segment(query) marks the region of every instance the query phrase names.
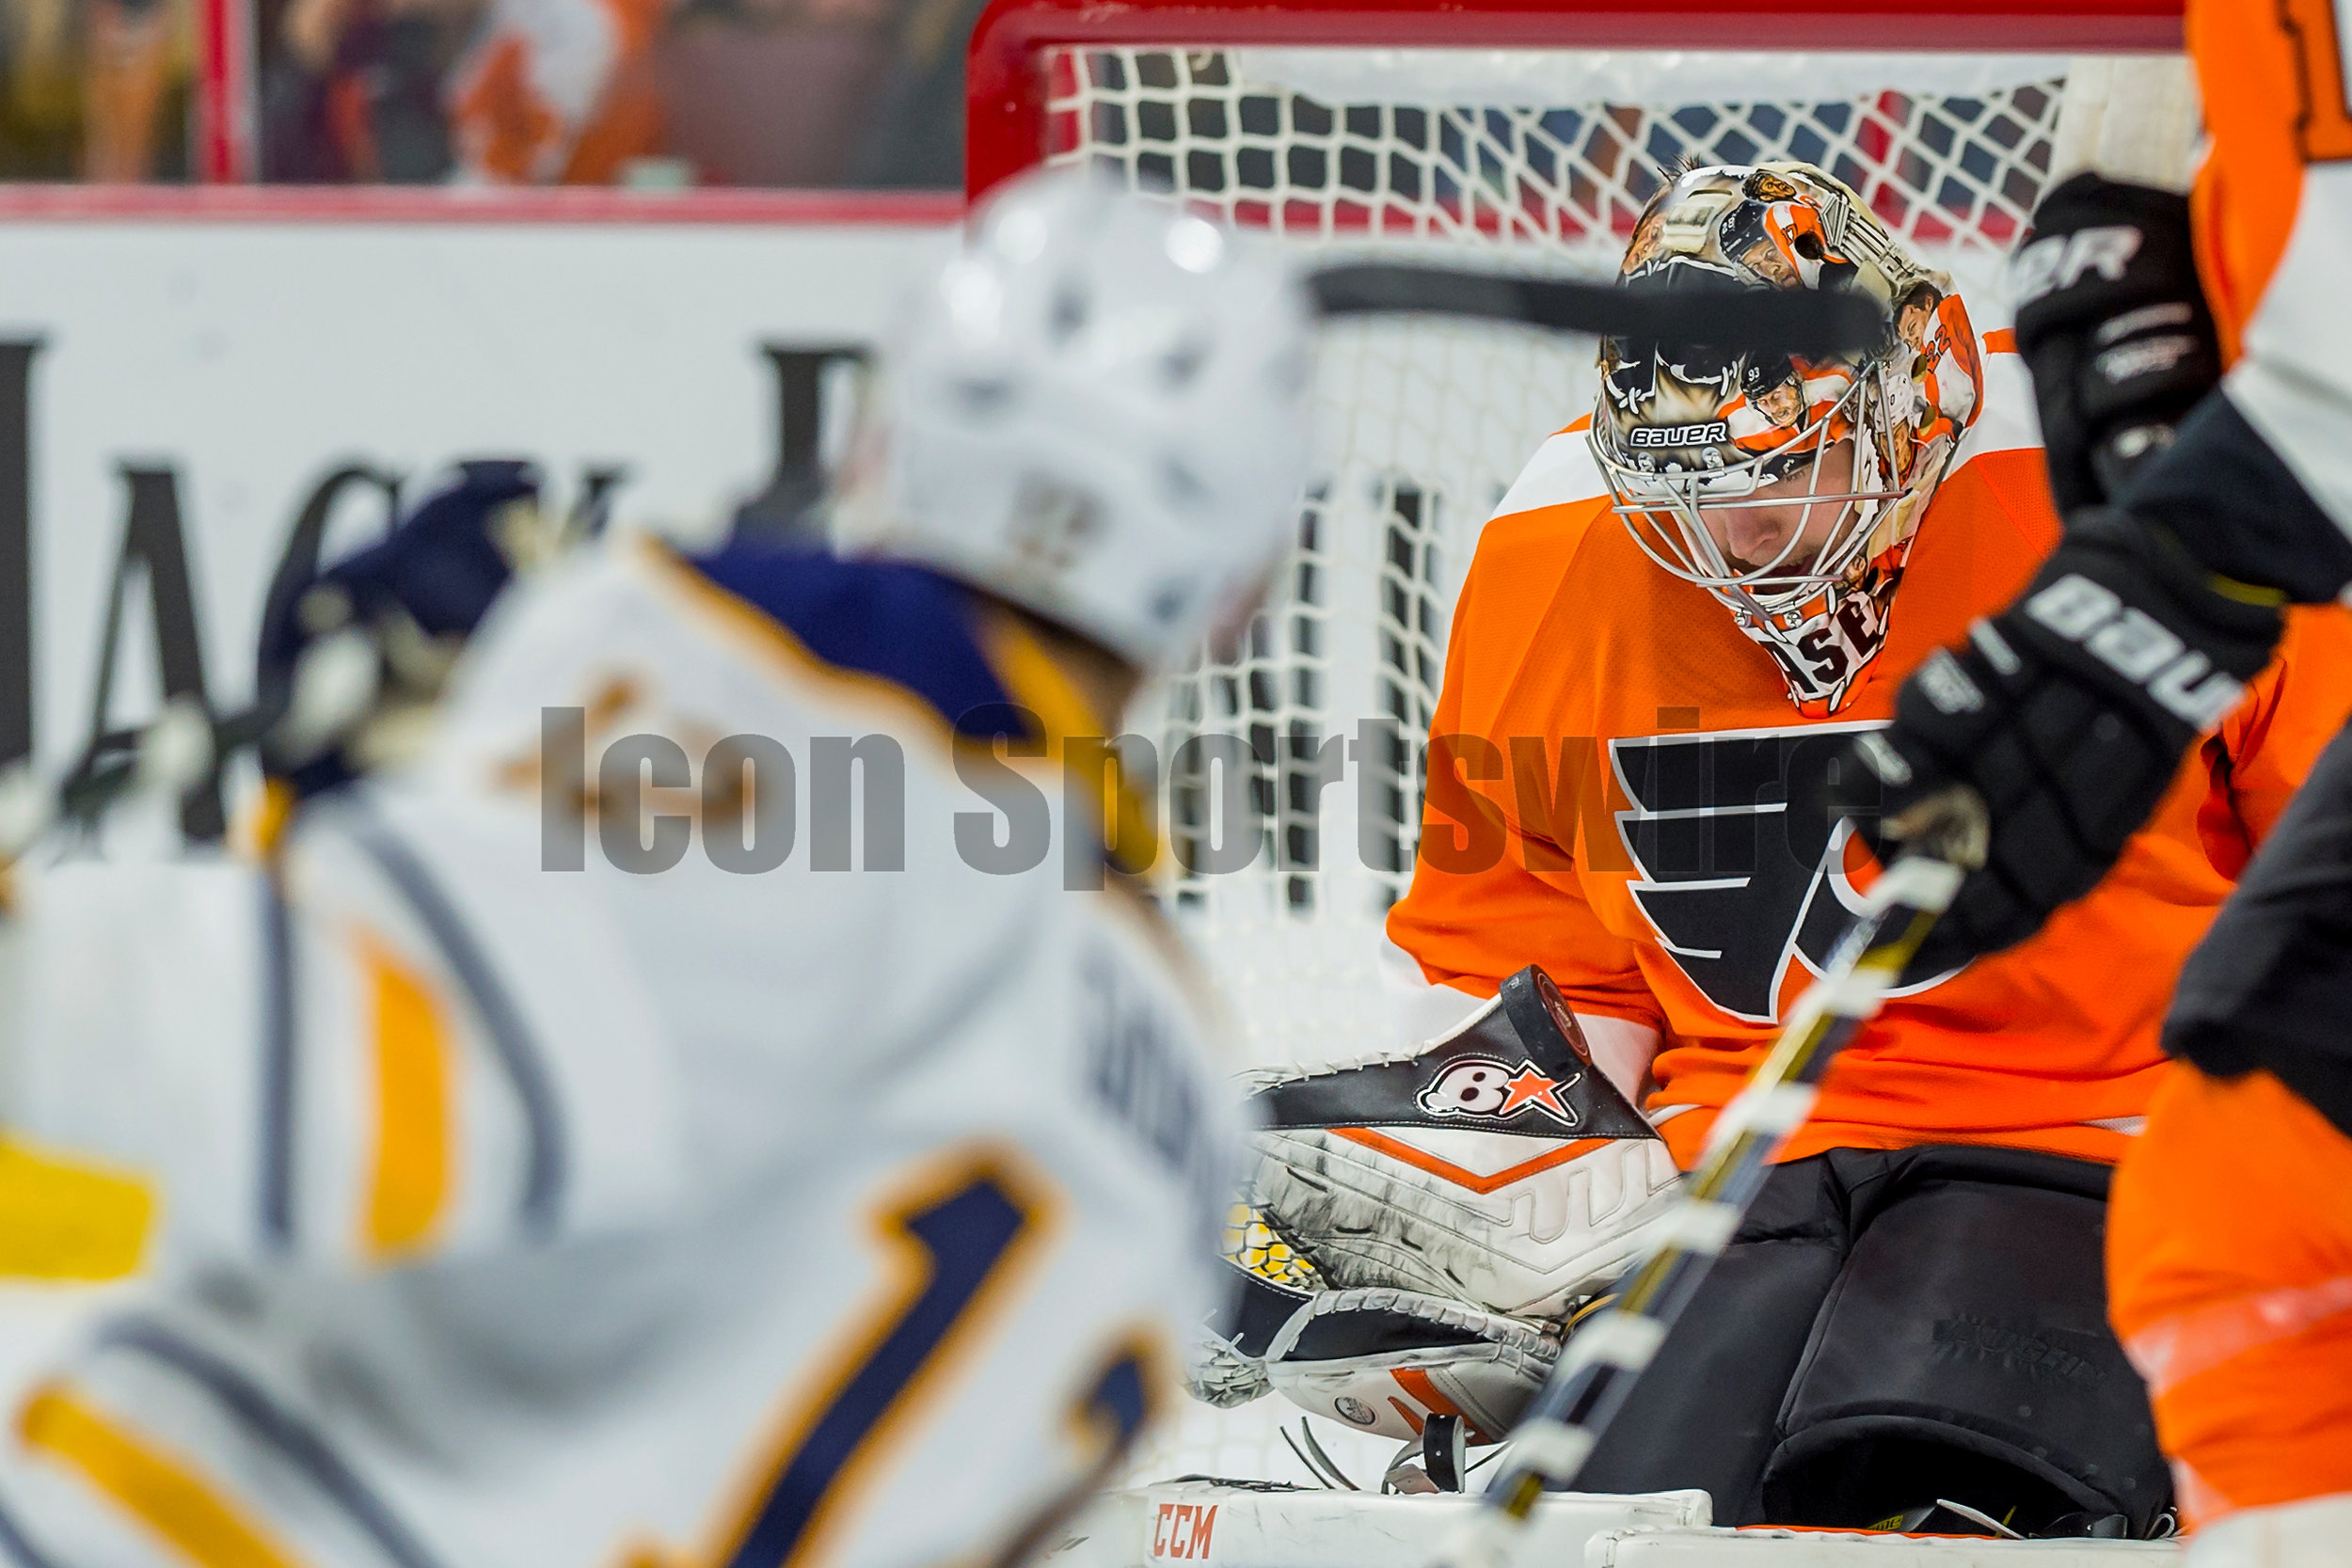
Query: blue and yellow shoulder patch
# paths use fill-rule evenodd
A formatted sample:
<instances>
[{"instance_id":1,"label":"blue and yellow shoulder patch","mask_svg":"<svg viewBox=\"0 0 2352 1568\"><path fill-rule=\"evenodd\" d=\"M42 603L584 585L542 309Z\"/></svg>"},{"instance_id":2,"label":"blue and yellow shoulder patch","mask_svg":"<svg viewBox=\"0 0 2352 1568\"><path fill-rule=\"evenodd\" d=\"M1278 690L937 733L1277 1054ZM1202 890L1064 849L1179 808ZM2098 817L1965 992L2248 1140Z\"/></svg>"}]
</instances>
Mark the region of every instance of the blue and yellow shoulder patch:
<instances>
[{"instance_id":1,"label":"blue and yellow shoulder patch","mask_svg":"<svg viewBox=\"0 0 2352 1568\"><path fill-rule=\"evenodd\" d=\"M812 551L738 544L686 562L713 586L753 606L783 627L814 657L835 669L882 679L913 695L938 715L959 737L981 742L998 737L1036 739L1034 716L1015 704L980 642L972 591L939 573L906 562L846 560Z\"/></svg>"}]
</instances>

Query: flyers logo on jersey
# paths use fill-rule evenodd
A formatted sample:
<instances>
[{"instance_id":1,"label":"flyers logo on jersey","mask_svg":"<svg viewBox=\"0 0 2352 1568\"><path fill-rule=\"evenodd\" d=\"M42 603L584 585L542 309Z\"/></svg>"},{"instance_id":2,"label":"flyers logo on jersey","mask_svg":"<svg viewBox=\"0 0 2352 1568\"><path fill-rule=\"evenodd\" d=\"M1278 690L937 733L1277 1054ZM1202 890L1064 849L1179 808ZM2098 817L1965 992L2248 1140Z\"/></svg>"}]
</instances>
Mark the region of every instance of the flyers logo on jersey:
<instances>
[{"instance_id":1,"label":"flyers logo on jersey","mask_svg":"<svg viewBox=\"0 0 2352 1568\"><path fill-rule=\"evenodd\" d=\"M1667 954L1706 999L1727 1015L1758 1023L1777 1023L1792 964L1818 974L1861 903L1841 871L1846 837L1828 803L1828 766L1855 733L1884 728L1881 721L1781 729L1613 738L1608 747L1617 782L1634 809L1617 814L1617 831L1634 868L1628 889ZM1903 989L1921 990L1948 976L1935 975Z\"/></svg>"},{"instance_id":2,"label":"flyers logo on jersey","mask_svg":"<svg viewBox=\"0 0 2352 1568\"><path fill-rule=\"evenodd\" d=\"M1417 1096L1416 1103L1430 1116L1505 1121L1533 1110L1571 1130L1579 1124L1579 1115L1562 1096L1582 1079L1581 1072L1562 1081L1542 1073L1530 1059L1523 1059L1516 1068L1496 1057L1466 1056L1452 1059Z\"/></svg>"}]
</instances>

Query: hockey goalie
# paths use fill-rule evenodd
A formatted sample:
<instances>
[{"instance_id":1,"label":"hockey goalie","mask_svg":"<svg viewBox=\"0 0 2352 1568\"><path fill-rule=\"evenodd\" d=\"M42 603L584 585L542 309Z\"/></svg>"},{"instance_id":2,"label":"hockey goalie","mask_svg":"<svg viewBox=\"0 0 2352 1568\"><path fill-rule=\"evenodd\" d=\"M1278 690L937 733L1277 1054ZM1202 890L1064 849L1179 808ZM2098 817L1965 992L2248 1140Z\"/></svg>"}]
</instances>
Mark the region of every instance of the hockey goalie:
<instances>
[{"instance_id":1,"label":"hockey goalie","mask_svg":"<svg viewBox=\"0 0 2352 1568\"><path fill-rule=\"evenodd\" d=\"M1065 800L1054 747L1106 734L1136 682L1249 607L1290 531L1302 462L1311 315L1284 268L1225 230L1073 174L1011 186L922 293L900 341L861 552L842 558L746 544L691 556L637 538L585 547L505 594L464 653L417 750L394 746L418 689L497 585L511 473L478 467L377 548L279 585L264 646L294 691L268 742L279 789L299 799L266 861L23 861L0 928L8 1125L153 1174L167 1212L157 1277L14 1413L0 1461L0 1556L29 1565L452 1568L831 1562L880 1568L1020 1561L1152 1413L1181 1335L1208 1303L1240 1126L1212 1053L1215 1013L1136 882L1116 798ZM867 775L861 870L827 876L836 846L792 847L796 775L821 795L831 747ZM1036 804L1034 819L977 811L965 773ZM592 742L607 765L567 774L560 759Z\"/></svg>"},{"instance_id":2,"label":"hockey goalie","mask_svg":"<svg viewBox=\"0 0 2352 1568\"><path fill-rule=\"evenodd\" d=\"M1831 801L1847 745L1887 723L1902 678L2016 593L2059 539L2026 375L2007 333L1980 340L1949 280L1916 262L1836 179L1803 164L1684 170L1648 204L1624 258L1628 289L1834 288L1865 293L1887 313L1879 348L1842 358L1734 354L1674 341L1605 341L1597 406L1538 451L1485 531L1457 605L1431 741L1424 833L1412 884L1387 928L1430 986L1477 1011L1426 1047L1263 1085L1268 1128L1233 1253L1250 1290L1195 1378L1217 1398L1270 1387L1359 1428L1422 1440L1439 1418L1478 1441L1504 1432L1588 1306L1661 1223L1675 1185L1840 933L1876 865ZM2156 1032L2171 979L2231 885L2206 843L2259 837L2352 704L2352 629L2334 612L2299 622L2246 705L2211 704L2208 732L2108 880L2029 942L1992 958L1932 945L1832 1070L1820 1102L1578 1479L1592 1492L1706 1488L1718 1522L2143 1537L2170 1528L2171 1490L2143 1386L2108 1326L2101 1261L2110 1169L2139 1130L2163 1069Z\"/></svg>"}]
</instances>

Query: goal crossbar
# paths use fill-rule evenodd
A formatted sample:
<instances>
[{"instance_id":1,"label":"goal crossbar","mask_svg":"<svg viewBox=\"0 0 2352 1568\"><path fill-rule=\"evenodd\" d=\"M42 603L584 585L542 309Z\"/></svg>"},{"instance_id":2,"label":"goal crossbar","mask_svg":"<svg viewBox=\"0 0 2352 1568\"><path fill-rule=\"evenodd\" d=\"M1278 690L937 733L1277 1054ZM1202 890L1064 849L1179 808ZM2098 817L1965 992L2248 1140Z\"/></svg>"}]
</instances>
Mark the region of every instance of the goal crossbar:
<instances>
[{"instance_id":1,"label":"goal crossbar","mask_svg":"<svg viewBox=\"0 0 2352 1568\"><path fill-rule=\"evenodd\" d=\"M2180 50L2183 0L1933 0L1922 7L1871 0L1752 0L1736 7L1641 0L992 0L976 25L967 58L966 185L974 198L1045 157L1048 91L1044 59L1053 47L1141 45L1180 49L1320 46L1644 49L1680 48L1806 50L1937 49L2097 55Z\"/></svg>"}]
</instances>

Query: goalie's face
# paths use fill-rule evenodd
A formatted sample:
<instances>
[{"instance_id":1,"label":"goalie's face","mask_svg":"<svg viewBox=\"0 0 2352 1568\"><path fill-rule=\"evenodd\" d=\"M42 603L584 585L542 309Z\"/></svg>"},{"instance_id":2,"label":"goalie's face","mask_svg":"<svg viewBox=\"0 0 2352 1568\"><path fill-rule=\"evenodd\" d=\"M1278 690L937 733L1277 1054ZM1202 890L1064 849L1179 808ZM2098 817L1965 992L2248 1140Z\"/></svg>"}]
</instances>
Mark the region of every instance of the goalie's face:
<instances>
[{"instance_id":1,"label":"goalie's face","mask_svg":"<svg viewBox=\"0 0 2352 1568\"><path fill-rule=\"evenodd\" d=\"M1818 466L1761 485L1744 500L1713 503L1699 510L1705 528L1727 563L1742 575L1759 572L1779 562L1804 569L1820 560L1848 513L1851 502L1820 499L1820 476L1850 472L1853 462L1853 441L1850 436L1829 446Z\"/></svg>"},{"instance_id":2,"label":"goalie's face","mask_svg":"<svg viewBox=\"0 0 2352 1568\"><path fill-rule=\"evenodd\" d=\"M1744 359L1719 363L1700 352L1656 348L1641 358L1605 357L1603 399L1595 416L1592 447L1614 495L1614 509L1645 552L1667 571L1768 614L1780 614L1848 576L1857 564L1880 515L1905 494L1886 465L1881 382L1873 368L1839 362L1805 363L1757 386Z\"/></svg>"}]
</instances>

